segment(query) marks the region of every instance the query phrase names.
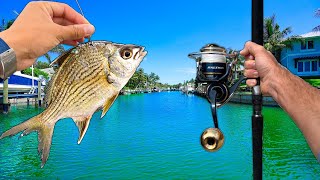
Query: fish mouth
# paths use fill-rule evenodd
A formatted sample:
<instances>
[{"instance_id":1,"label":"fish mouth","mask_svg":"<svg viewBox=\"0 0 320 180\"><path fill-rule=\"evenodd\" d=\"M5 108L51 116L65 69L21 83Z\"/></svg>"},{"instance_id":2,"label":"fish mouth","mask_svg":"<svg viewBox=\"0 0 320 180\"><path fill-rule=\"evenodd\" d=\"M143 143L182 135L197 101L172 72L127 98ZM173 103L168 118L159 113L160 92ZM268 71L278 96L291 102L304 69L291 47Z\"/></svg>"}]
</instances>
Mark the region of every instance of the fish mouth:
<instances>
[{"instance_id":1,"label":"fish mouth","mask_svg":"<svg viewBox=\"0 0 320 180\"><path fill-rule=\"evenodd\" d=\"M137 59L141 60L147 55L147 51L145 51L145 47L141 47L140 50L136 55L138 55L138 58ZM133 58L136 59L136 57Z\"/></svg>"}]
</instances>

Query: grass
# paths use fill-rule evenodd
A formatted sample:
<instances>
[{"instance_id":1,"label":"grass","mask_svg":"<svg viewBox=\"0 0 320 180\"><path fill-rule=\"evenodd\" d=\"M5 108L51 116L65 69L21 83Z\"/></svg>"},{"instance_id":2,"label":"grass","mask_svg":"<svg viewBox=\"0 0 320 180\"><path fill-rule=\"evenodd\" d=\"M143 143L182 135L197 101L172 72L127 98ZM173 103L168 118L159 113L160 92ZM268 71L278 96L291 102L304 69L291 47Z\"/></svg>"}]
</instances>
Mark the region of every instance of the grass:
<instances>
[{"instance_id":1,"label":"grass","mask_svg":"<svg viewBox=\"0 0 320 180\"><path fill-rule=\"evenodd\" d=\"M320 79L303 79L311 85L315 87L320 87Z\"/></svg>"}]
</instances>

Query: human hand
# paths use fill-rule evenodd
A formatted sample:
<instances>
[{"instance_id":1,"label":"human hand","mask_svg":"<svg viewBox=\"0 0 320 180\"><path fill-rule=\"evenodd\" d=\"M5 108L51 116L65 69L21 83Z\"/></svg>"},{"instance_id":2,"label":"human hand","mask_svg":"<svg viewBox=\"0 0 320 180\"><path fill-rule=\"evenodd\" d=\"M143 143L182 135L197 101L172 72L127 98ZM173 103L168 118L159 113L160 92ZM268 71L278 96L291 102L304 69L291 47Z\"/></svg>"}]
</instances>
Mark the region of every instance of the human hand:
<instances>
[{"instance_id":1,"label":"human hand","mask_svg":"<svg viewBox=\"0 0 320 180\"><path fill-rule=\"evenodd\" d=\"M262 94L269 95L272 90L272 84L278 80L277 76L280 76L282 67L279 64L271 52L266 50L264 47L250 41L245 44L244 48L240 53L241 55L245 57L246 62L245 60L244 67L245 67L244 74L247 78L249 78L246 82L247 85L251 87L255 86L257 83L256 79L249 79L252 78L256 78L260 77L261 87Z\"/></svg>"},{"instance_id":2,"label":"human hand","mask_svg":"<svg viewBox=\"0 0 320 180\"><path fill-rule=\"evenodd\" d=\"M51 2L30 2L24 9L9 29L0 33L0 36L15 52L17 60L17 70L21 70L25 69L33 64L36 58L44 54L56 46L61 43L71 45L76 45L80 42L83 42L85 37L88 37L94 33L94 27L81 15L69 6L63 3Z\"/></svg>"}]
</instances>

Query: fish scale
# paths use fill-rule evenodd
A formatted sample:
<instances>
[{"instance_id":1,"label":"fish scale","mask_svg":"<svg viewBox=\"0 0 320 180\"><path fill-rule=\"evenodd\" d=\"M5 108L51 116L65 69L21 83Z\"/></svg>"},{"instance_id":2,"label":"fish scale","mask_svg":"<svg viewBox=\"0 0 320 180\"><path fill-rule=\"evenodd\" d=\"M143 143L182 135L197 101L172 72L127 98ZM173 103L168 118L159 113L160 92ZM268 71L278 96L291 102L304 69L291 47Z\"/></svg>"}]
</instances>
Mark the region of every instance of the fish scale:
<instances>
[{"instance_id":1,"label":"fish scale","mask_svg":"<svg viewBox=\"0 0 320 180\"><path fill-rule=\"evenodd\" d=\"M101 116L102 118L118 96L119 92L125 85L131 77L147 53L142 46L120 44L104 41L92 41L74 47L57 58L52 64L58 64L60 67L54 75L46 88L46 95L45 99L47 107L42 113L8 130L1 135L0 139L4 138L8 136L12 136L22 131L21 136L25 136L34 131L38 131L38 152L41 156L41 167L44 166L49 156L53 132L56 122L63 118L72 118L79 129L78 145L81 142L88 128L90 120L94 112L101 108L103 110Z\"/></svg>"}]
</instances>

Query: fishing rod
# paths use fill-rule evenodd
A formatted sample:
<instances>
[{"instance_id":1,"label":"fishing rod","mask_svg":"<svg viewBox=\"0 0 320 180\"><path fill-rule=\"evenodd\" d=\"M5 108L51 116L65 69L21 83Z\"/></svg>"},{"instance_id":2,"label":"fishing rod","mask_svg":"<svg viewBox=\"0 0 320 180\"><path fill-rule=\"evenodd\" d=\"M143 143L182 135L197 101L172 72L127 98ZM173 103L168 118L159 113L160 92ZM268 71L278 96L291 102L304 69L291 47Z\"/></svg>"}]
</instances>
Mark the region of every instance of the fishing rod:
<instances>
[{"instance_id":1,"label":"fishing rod","mask_svg":"<svg viewBox=\"0 0 320 180\"><path fill-rule=\"evenodd\" d=\"M252 96L253 111L252 118L252 139L253 161L253 176L254 180L262 180L262 160L263 128L262 104L262 95L260 85L260 80L258 77L257 81L257 85L253 87ZM263 45L263 0L252 0L252 41L260 45Z\"/></svg>"},{"instance_id":2,"label":"fishing rod","mask_svg":"<svg viewBox=\"0 0 320 180\"><path fill-rule=\"evenodd\" d=\"M232 72L233 72L233 68L237 61L239 53L237 52L228 54L224 48L216 44L207 44L198 52L190 53L188 57L195 60L197 69L196 83L198 87L196 92L206 97L210 105L214 128L208 128L200 135L200 141L203 148L207 151L214 152L220 149L224 143L224 136L218 125L217 109L228 102L230 100L240 83L246 79L246 78L242 76L234 83ZM257 85L253 87L252 94L252 103L253 107L252 120L252 128L253 170L253 176L254 180L262 180L262 139L263 127L262 104L262 97L260 85L260 80L258 77L257 81ZM252 41L260 45L263 45L263 0L252 0ZM227 59L232 60L232 62L228 64Z\"/></svg>"}]
</instances>

